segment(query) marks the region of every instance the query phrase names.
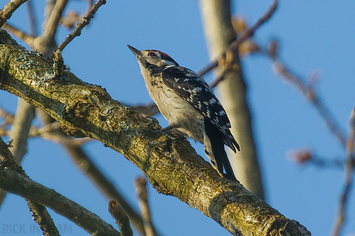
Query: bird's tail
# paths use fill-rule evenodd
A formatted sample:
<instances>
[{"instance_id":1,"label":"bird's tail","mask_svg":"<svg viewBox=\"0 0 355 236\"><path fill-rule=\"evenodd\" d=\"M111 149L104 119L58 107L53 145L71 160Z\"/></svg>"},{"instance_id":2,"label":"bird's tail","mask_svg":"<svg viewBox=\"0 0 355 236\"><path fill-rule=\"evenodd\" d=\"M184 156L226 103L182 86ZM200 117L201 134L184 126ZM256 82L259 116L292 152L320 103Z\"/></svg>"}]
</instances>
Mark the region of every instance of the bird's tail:
<instances>
[{"instance_id":1,"label":"bird's tail","mask_svg":"<svg viewBox=\"0 0 355 236\"><path fill-rule=\"evenodd\" d=\"M224 147L224 137L222 132L209 121L205 119L204 123L205 125L206 135L204 135L204 145L206 154L210 159L213 167L217 170L220 175L232 180L236 180L235 176ZM225 173L226 174L222 173L224 168Z\"/></svg>"}]
</instances>

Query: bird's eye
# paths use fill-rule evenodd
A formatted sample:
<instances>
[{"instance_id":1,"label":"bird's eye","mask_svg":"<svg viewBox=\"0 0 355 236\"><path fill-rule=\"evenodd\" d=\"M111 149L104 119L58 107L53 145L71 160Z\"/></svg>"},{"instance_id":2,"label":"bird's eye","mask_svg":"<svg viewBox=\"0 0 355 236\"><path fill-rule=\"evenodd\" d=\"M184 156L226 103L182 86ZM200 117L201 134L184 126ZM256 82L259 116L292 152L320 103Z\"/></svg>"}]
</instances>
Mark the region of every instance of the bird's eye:
<instances>
[{"instance_id":1,"label":"bird's eye","mask_svg":"<svg viewBox=\"0 0 355 236\"><path fill-rule=\"evenodd\" d=\"M156 56L154 52L150 52L149 51L148 56L152 57Z\"/></svg>"}]
</instances>

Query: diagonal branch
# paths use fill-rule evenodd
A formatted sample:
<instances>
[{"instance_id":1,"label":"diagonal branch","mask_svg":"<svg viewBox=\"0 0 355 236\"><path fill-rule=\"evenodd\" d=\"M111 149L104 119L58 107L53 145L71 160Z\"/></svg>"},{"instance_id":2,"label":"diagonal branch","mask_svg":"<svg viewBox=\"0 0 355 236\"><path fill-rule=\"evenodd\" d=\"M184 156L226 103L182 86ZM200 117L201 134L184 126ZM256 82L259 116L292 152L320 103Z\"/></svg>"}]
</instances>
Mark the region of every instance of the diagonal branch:
<instances>
[{"instance_id":1,"label":"diagonal branch","mask_svg":"<svg viewBox=\"0 0 355 236\"><path fill-rule=\"evenodd\" d=\"M331 132L336 138L344 149L346 149L346 136L340 127L336 120L334 116L318 94L314 87L308 85L304 79L295 73L293 73L291 69L287 67L278 55L278 53L273 53L268 50L263 50L262 53L268 57L272 61L272 65L274 72L287 82L291 82L291 84L297 88L306 99L312 104Z\"/></svg>"},{"instance_id":2,"label":"diagonal branch","mask_svg":"<svg viewBox=\"0 0 355 236\"><path fill-rule=\"evenodd\" d=\"M27 203L29 208L32 213L33 219L39 226L45 236L59 236L59 233L51 217L44 206L39 203L28 198L26 198ZM1 156L0 161L0 170L5 170L14 171L13 173L25 178L29 179L20 165L17 164L14 156L9 149L7 144L0 138L0 152ZM1 180L1 185L9 182ZM0 189L7 189L0 186Z\"/></svg>"},{"instance_id":3,"label":"diagonal branch","mask_svg":"<svg viewBox=\"0 0 355 236\"><path fill-rule=\"evenodd\" d=\"M3 124L2 122L1 126L5 127L13 122L14 118L14 115L6 111L1 107L0 108L0 116L3 120Z\"/></svg>"},{"instance_id":4,"label":"diagonal branch","mask_svg":"<svg viewBox=\"0 0 355 236\"><path fill-rule=\"evenodd\" d=\"M23 41L28 45L33 45L35 39L36 38L25 33L11 24L7 23L5 23L3 27L5 29L12 34Z\"/></svg>"},{"instance_id":5,"label":"diagonal branch","mask_svg":"<svg viewBox=\"0 0 355 236\"><path fill-rule=\"evenodd\" d=\"M31 201L35 201L50 208L59 214L64 216L82 228L87 232L93 235L121 235L113 227L105 222L95 214L87 210L78 204L61 195L54 190L48 188L8 169L0 169L0 187L11 193L21 196Z\"/></svg>"},{"instance_id":6,"label":"diagonal branch","mask_svg":"<svg viewBox=\"0 0 355 236\"><path fill-rule=\"evenodd\" d=\"M52 64L38 55L10 45L4 45L0 40L0 88L24 99L33 105L44 110L60 123L66 132L78 137L89 137L94 138L121 154L136 165L145 174L152 185L161 193L175 196L214 220L235 235L268 235L272 232L287 232L291 235L311 235L304 227L295 221L290 220L248 191L238 181L231 181L221 177L209 164L200 157L186 140L170 139L157 123L147 119L113 99L103 88L83 82L73 74L64 70L61 78L56 78L54 73ZM0 38L6 38L4 31L0 31ZM25 70L23 65L29 65ZM16 58L23 58L19 62Z\"/></svg>"},{"instance_id":7,"label":"diagonal branch","mask_svg":"<svg viewBox=\"0 0 355 236\"><path fill-rule=\"evenodd\" d=\"M80 35L82 30L85 26L89 24L90 20L94 17L94 15L100 7L106 3L106 1L104 0L100 0L95 4L93 4L90 10L82 19L77 25L74 31L68 35L64 41L58 46L57 50L55 50L55 53L59 53L63 51L66 46L76 37Z\"/></svg>"},{"instance_id":8,"label":"diagonal branch","mask_svg":"<svg viewBox=\"0 0 355 236\"><path fill-rule=\"evenodd\" d=\"M25 2L28 0L11 0L1 9L0 14L0 29L6 21L12 16L13 12Z\"/></svg>"}]
</instances>

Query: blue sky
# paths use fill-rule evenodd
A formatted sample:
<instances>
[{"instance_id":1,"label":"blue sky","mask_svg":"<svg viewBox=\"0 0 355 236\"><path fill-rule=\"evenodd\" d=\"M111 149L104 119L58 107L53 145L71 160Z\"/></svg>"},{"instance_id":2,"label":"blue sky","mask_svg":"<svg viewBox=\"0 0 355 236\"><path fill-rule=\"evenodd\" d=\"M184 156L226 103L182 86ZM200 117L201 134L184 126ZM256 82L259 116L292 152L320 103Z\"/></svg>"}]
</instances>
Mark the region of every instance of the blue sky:
<instances>
[{"instance_id":1,"label":"blue sky","mask_svg":"<svg viewBox=\"0 0 355 236\"><path fill-rule=\"evenodd\" d=\"M273 73L269 60L258 54L243 58L242 63L249 92L248 96L252 112L256 139L265 185L267 202L287 217L298 221L309 229L313 235L328 235L332 226L339 195L343 185L343 171L336 169L324 169L313 166L300 166L285 158L289 150L307 147L323 158L345 158L345 152L326 128L316 111L296 90ZM167 53L183 66L197 71L209 62L197 1L157 1L108 1L95 16L91 24L63 52L64 61L80 79L106 88L112 97L119 101L132 104L143 104L151 101L140 74L136 60L125 45L129 44L140 49L158 49ZM317 91L346 133L349 116L355 101L355 74L354 17L355 1L336 1L280 1L279 8L271 20L256 33L255 40L264 46L272 37L280 40L280 56L293 71L304 78L308 78L314 70L320 74ZM32 179L53 189L84 206L111 224L117 227L107 210L108 202L72 162L58 145L36 138L29 141L28 153L23 163L24 169ZM154 221L159 231L165 235L230 235L225 230L212 220L173 197L159 194L149 186L149 198ZM99 166L119 188L133 205L138 206L132 180L142 172L119 154L105 147L96 140L85 145L85 149ZM0 212L0 235L14 235L20 224L25 226L26 234L17 233L16 235L28 235L34 223L23 199L10 194ZM272 1L233 1L233 12L243 17L252 25L268 8ZM355 211L354 190L350 194L346 224L342 235L355 234ZM62 230L62 235L87 235L82 230L64 218L53 213L53 218ZM17 100L14 96L0 91L0 105L10 111L15 112ZM9 21L17 26L27 30L26 9L22 6ZM42 3L35 2L38 21L42 21L43 9ZM69 31L61 28L57 37L58 43L64 39ZM76 0L68 8L84 9L85 5ZM192 142L197 151L204 157L203 146ZM159 122L164 128L168 123L158 114ZM4 227L13 228L12 234L4 232ZM213 77L209 75L205 79L209 82Z\"/></svg>"}]
</instances>

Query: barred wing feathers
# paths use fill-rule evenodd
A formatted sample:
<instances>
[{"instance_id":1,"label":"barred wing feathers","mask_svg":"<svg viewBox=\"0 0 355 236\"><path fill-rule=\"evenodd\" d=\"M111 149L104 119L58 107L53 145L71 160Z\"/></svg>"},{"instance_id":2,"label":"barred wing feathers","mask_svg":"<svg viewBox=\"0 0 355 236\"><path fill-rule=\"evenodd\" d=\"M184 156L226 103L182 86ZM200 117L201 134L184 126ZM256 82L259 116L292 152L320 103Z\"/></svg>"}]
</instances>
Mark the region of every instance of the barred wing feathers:
<instances>
[{"instance_id":1,"label":"barred wing feathers","mask_svg":"<svg viewBox=\"0 0 355 236\"><path fill-rule=\"evenodd\" d=\"M206 118L210 120L212 124L218 128L224 135L224 143L228 146L235 152L236 148L240 150L239 146L230 132L229 128L231 127L230 122L225 111L220 103L207 83L193 71L189 69L182 67L175 66L171 66L162 71L162 75L163 81L166 85L174 90L179 96L190 104L201 114Z\"/></svg>"}]
</instances>

